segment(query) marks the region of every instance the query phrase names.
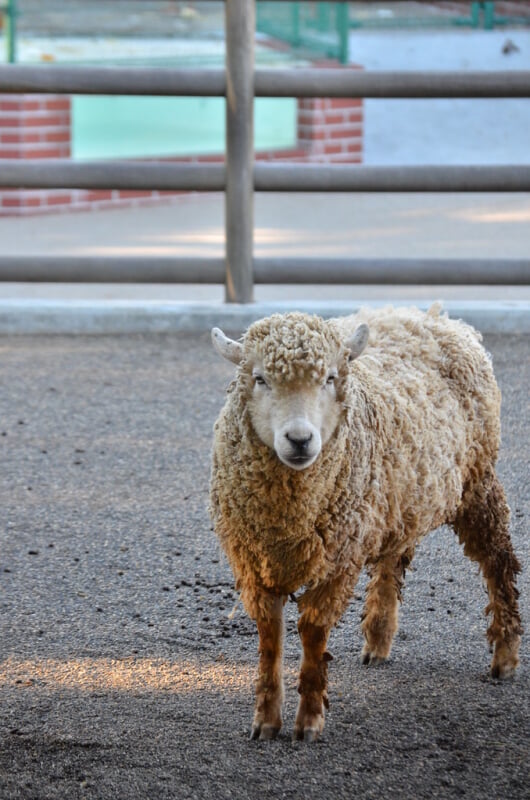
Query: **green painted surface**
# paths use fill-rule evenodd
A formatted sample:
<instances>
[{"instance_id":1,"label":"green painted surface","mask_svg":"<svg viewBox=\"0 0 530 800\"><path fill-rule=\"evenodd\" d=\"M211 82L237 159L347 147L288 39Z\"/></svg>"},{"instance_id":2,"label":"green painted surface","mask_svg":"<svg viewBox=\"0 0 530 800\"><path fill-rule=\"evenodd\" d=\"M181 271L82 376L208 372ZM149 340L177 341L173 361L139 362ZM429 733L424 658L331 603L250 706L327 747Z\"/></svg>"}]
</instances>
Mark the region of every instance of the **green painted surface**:
<instances>
[{"instance_id":1,"label":"green painted surface","mask_svg":"<svg viewBox=\"0 0 530 800\"><path fill-rule=\"evenodd\" d=\"M72 99L72 156L78 159L89 159L170 156L218 153L224 152L225 121L224 99L195 97L170 98L158 97L135 97L77 96ZM255 101L255 150L290 148L296 144L296 101L292 99L272 98L261 98Z\"/></svg>"},{"instance_id":2,"label":"green painted surface","mask_svg":"<svg viewBox=\"0 0 530 800\"><path fill-rule=\"evenodd\" d=\"M260 2L257 5L257 30L289 44L296 48L301 48L314 56L336 59L343 63L348 63L348 3Z\"/></svg>"}]
</instances>

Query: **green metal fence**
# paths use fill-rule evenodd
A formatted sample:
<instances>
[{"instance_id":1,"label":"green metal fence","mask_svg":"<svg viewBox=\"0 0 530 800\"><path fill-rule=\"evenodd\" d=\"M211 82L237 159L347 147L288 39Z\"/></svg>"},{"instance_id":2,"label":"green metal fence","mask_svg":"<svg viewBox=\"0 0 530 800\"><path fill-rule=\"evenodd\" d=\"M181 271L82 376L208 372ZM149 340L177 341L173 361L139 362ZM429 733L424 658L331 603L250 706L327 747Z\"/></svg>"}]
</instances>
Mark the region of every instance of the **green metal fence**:
<instances>
[{"instance_id":1,"label":"green metal fence","mask_svg":"<svg viewBox=\"0 0 530 800\"><path fill-rule=\"evenodd\" d=\"M307 52L314 58L315 55L336 60L344 64L348 62L348 3L310 2L257 2L257 30L281 41L285 42L302 53Z\"/></svg>"},{"instance_id":2,"label":"green metal fence","mask_svg":"<svg viewBox=\"0 0 530 800\"><path fill-rule=\"evenodd\" d=\"M0 0L0 20L3 24L6 46L6 60L10 63L14 63L16 59L16 19L17 13L16 0Z\"/></svg>"},{"instance_id":3,"label":"green metal fence","mask_svg":"<svg viewBox=\"0 0 530 800\"><path fill-rule=\"evenodd\" d=\"M395 10L397 3L389 3L387 8L375 11L365 6L361 9L357 8L355 3L350 3L349 24L350 28L423 28L457 26L478 29L491 30L500 25L530 25L530 15L522 13L518 15L502 15L497 13L495 2L460 2L461 10L457 13L452 13L442 8L435 8L436 4L424 3L423 14L407 15ZM525 4L521 3L521 10L524 11Z\"/></svg>"},{"instance_id":4,"label":"green metal fence","mask_svg":"<svg viewBox=\"0 0 530 800\"><path fill-rule=\"evenodd\" d=\"M497 14L495 2L462 2L460 11L451 13L428 3L424 4L423 13L413 16L402 13L398 3L388 3L388 9L371 9L369 5L344 2L257 2L257 30L272 37L313 58L317 56L335 59L342 63L348 63L348 32L350 28L420 28L457 26L478 29L491 30L500 25L530 25L530 15L522 13L518 16Z\"/></svg>"},{"instance_id":5,"label":"green metal fence","mask_svg":"<svg viewBox=\"0 0 530 800\"><path fill-rule=\"evenodd\" d=\"M257 30L289 45L296 50L313 58L318 57L333 59L343 63L348 63L348 33L350 28L382 27L390 28L460 26L490 30L498 26L515 25L530 25L530 14L524 12L529 4L521 2L521 13L517 15L504 15L497 13L498 2L461 2L461 14L434 13L430 3L424 3L424 14L412 16L394 12L399 3L388 2L388 8L378 12L364 3L361 9L356 3L340 2L285 2L257 2ZM0 19L3 23L6 52L6 60L11 63L16 62L16 42L17 0L0 0Z\"/></svg>"},{"instance_id":6,"label":"green metal fence","mask_svg":"<svg viewBox=\"0 0 530 800\"><path fill-rule=\"evenodd\" d=\"M519 10L527 12L525 14L513 15L507 15L497 14L496 9L496 5L493 1L477 4L478 5L484 6L484 27L487 29L492 29L497 26L501 25L530 25L530 16L528 3L521 2Z\"/></svg>"}]
</instances>

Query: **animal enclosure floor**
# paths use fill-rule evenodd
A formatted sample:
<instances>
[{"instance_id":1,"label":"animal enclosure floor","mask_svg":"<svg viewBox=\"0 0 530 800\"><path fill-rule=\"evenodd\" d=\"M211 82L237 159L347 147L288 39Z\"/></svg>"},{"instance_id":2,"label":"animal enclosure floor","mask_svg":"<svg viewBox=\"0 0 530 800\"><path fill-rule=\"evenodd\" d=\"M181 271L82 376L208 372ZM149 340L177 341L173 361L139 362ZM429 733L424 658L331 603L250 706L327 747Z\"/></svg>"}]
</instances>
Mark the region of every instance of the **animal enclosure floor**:
<instances>
[{"instance_id":1,"label":"animal enclosure floor","mask_svg":"<svg viewBox=\"0 0 530 800\"><path fill-rule=\"evenodd\" d=\"M440 528L421 545L406 582L400 628L389 663L376 669L360 666L362 581L349 609L330 641L330 710L322 740L314 746L291 743L299 651L292 603L287 608L285 665L286 679L285 729L273 743L249 742L258 637L240 607L229 617L236 600L229 571L211 531L206 508L212 426L233 370L212 351L207 333L117 337L1 337L0 446L2 450L0 489L3 525L0 535L0 798L116 798L268 799L277 798L457 798L526 797L530 778L528 744L530 682L528 637L523 638L521 667L514 681L503 683L490 680L483 611L487 601L476 567L466 561L451 531ZM510 500L514 546L525 568L519 580L524 626L529 629L528 524L530 501L527 422L530 392L529 336L487 336L486 340L503 393L503 442L499 470Z\"/></svg>"}]
</instances>

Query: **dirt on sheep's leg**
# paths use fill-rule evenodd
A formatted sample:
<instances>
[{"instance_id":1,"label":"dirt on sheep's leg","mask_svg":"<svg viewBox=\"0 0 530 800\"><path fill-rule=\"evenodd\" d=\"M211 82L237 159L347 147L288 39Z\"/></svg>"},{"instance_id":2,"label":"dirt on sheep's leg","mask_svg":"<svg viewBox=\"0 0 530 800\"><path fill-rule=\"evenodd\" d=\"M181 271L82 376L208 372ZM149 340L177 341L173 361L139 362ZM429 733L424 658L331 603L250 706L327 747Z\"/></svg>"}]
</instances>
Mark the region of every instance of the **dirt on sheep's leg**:
<instances>
[{"instance_id":1,"label":"dirt on sheep's leg","mask_svg":"<svg viewBox=\"0 0 530 800\"><path fill-rule=\"evenodd\" d=\"M464 546L464 553L473 560L478 562L486 582L490 601L486 609L486 614L492 614L492 620L487 632L488 639L493 649L491 672L494 678L504 678L513 674L519 662L518 653L522 629L517 600L519 592L516 587L516 576L521 568L512 546L509 531L510 512L506 500L504 490L492 469L480 485L470 488L464 492L462 505L453 526Z\"/></svg>"},{"instance_id":2,"label":"dirt on sheep's leg","mask_svg":"<svg viewBox=\"0 0 530 800\"><path fill-rule=\"evenodd\" d=\"M383 558L373 564L369 569L370 575L363 615L362 629L365 639L361 659L363 664L370 665L381 663L389 657L394 636L398 627L398 611L405 570L413 558L413 549L397 557L394 555Z\"/></svg>"},{"instance_id":3,"label":"dirt on sheep's leg","mask_svg":"<svg viewBox=\"0 0 530 800\"><path fill-rule=\"evenodd\" d=\"M300 673L298 691L300 695L300 699L294 728L293 739L309 742L315 741L323 730L325 721L324 709L329 707L327 692L327 666L332 657L326 650L329 628L321 627L305 621L303 614L299 621L298 627L303 648L303 655Z\"/></svg>"},{"instance_id":4,"label":"dirt on sheep's leg","mask_svg":"<svg viewBox=\"0 0 530 800\"><path fill-rule=\"evenodd\" d=\"M275 739L282 726L283 678L282 652L283 634L283 614L284 598L278 596L268 595L260 598L258 615L256 619L259 637L259 650L260 656L256 692L255 709L251 734L252 739L268 740Z\"/></svg>"}]
</instances>

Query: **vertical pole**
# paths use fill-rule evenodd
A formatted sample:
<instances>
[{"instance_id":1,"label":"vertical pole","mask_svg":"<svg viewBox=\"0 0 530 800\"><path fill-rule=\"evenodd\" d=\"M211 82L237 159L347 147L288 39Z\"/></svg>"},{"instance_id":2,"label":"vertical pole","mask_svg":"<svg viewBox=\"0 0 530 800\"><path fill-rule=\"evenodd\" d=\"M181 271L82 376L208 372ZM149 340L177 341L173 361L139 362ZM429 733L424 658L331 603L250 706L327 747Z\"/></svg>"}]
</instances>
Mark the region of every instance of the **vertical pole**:
<instances>
[{"instance_id":1,"label":"vertical pole","mask_svg":"<svg viewBox=\"0 0 530 800\"><path fill-rule=\"evenodd\" d=\"M349 59L349 3L344 2L336 4L336 24L339 42L338 55L339 62L342 64L347 64Z\"/></svg>"},{"instance_id":2,"label":"vertical pole","mask_svg":"<svg viewBox=\"0 0 530 800\"><path fill-rule=\"evenodd\" d=\"M300 6L299 2L294 2L290 4L291 12L291 19L292 41L293 46L298 47L301 43L301 29L300 10Z\"/></svg>"},{"instance_id":3,"label":"vertical pole","mask_svg":"<svg viewBox=\"0 0 530 800\"><path fill-rule=\"evenodd\" d=\"M484 2L484 26L485 30L493 30L495 26L495 6L494 2Z\"/></svg>"},{"instance_id":4,"label":"vertical pole","mask_svg":"<svg viewBox=\"0 0 530 800\"><path fill-rule=\"evenodd\" d=\"M225 202L226 266L225 298L227 302L248 303L253 301L253 178L254 148L253 135L255 0L225 0L226 58L226 179Z\"/></svg>"},{"instance_id":5,"label":"vertical pole","mask_svg":"<svg viewBox=\"0 0 530 800\"><path fill-rule=\"evenodd\" d=\"M16 0L7 0L6 15L5 19L6 23L6 34L7 56L8 63L15 63L16 59Z\"/></svg>"},{"instance_id":6,"label":"vertical pole","mask_svg":"<svg viewBox=\"0 0 530 800\"><path fill-rule=\"evenodd\" d=\"M329 5L325 3L319 2L317 6L317 17L316 26L319 32L325 33L329 33L330 17L330 10Z\"/></svg>"}]
</instances>

